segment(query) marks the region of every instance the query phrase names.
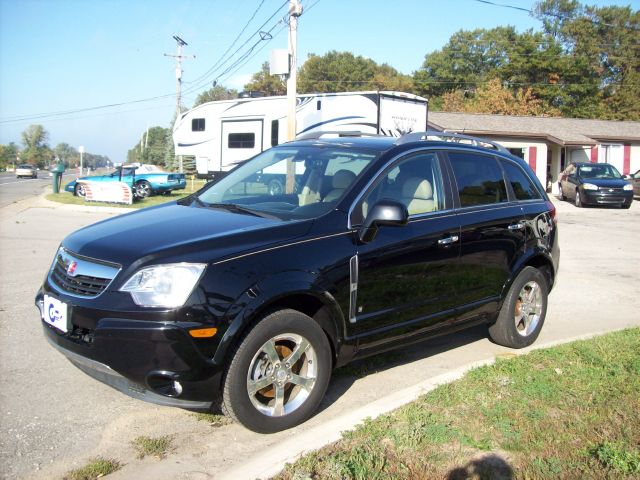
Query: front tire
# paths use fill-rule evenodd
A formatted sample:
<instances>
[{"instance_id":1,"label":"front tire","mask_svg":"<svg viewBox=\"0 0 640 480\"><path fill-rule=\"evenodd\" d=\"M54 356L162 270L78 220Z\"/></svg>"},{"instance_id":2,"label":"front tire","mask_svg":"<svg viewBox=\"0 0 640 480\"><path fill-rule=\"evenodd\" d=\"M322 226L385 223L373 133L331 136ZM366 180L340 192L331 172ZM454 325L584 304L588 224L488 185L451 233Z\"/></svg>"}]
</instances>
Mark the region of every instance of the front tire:
<instances>
[{"instance_id":1,"label":"front tire","mask_svg":"<svg viewBox=\"0 0 640 480\"><path fill-rule=\"evenodd\" d=\"M530 345L537 339L545 320L547 307L548 293L548 286L546 278L541 271L536 268L527 266L520 273L514 281L505 299L496 322L489 327L489 334L493 341L501 345L512 348L523 348Z\"/></svg>"},{"instance_id":2,"label":"front tire","mask_svg":"<svg viewBox=\"0 0 640 480\"><path fill-rule=\"evenodd\" d=\"M332 362L330 345L324 331L313 319L295 310L279 310L265 317L248 332L234 352L223 382L223 412L252 431L263 433L271 433L291 428L303 422L313 414L323 398L329 381Z\"/></svg>"},{"instance_id":3,"label":"front tire","mask_svg":"<svg viewBox=\"0 0 640 480\"><path fill-rule=\"evenodd\" d=\"M583 204L580 197L580 193L578 189L576 189L575 194L575 206L578 208L582 208L583 206Z\"/></svg>"}]
</instances>

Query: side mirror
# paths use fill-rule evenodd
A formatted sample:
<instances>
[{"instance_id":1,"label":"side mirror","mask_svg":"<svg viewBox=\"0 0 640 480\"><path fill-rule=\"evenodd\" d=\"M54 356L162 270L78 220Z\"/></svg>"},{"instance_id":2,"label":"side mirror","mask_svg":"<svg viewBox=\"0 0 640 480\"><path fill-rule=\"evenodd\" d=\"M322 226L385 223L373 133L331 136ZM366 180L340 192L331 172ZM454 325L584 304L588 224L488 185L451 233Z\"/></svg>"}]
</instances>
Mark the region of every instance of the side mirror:
<instances>
[{"instance_id":1,"label":"side mirror","mask_svg":"<svg viewBox=\"0 0 640 480\"><path fill-rule=\"evenodd\" d=\"M622 177L627 180L631 180L632 178L633 177L629 174L625 175Z\"/></svg>"},{"instance_id":2,"label":"side mirror","mask_svg":"<svg viewBox=\"0 0 640 480\"><path fill-rule=\"evenodd\" d=\"M378 228L383 225L390 226L403 226L407 224L409 215L406 206L398 202L390 200L381 200L374 205L369 212L363 224L358 233L359 240L363 243L368 243L374 240L377 234Z\"/></svg>"}]
</instances>

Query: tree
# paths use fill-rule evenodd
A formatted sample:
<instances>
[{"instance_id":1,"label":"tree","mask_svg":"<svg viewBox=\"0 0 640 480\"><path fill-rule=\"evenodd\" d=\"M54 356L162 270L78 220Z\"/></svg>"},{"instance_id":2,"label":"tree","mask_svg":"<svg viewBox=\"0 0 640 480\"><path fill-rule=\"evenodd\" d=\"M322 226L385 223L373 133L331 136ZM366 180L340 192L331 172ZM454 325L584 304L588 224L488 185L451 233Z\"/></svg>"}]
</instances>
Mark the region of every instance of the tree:
<instances>
[{"instance_id":1,"label":"tree","mask_svg":"<svg viewBox=\"0 0 640 480\"><path fill-rule=\"evenodd\" d=\"M576 116L594 116L594 113L603 118L634 120L640 120L640 86L637 81L640 74L640 11L633 11L630 7L608 6L604 7L584 6L575 0L544 0L537 4L535 9L537 16L542 20L545 33L557 40L563 47L566 54L563 60L574 74L567 83L573 87L566 104L560 107Z\"/></svg>"},{"instance_id":2,"label":"tree","mask_svg":"<svg viewBox=\"0 0 640 480\"><path fill-rule=\"evenodd\" d=\"M59 143L54 149L54 153L56 156L65 166L70 167L74 165L79 163L79 152L73 147L66 143ZM84 162L84 155L83 160Z\"/></svg>"},{"instance_id":3,"label":"tree","mask_svg":"<svg viewBox=\"0 0 640 480\"><path fill-rule=\"evenodd\" d=\"M0 145L0 167L5 168L12 166L17 162L17 156L19 152L18 146L13 142L11 142L7 145Z\"/></svg>"},{"instance_id":4,"label":"tree","mask_svg":"<svg viewBox=\"0 0 640 480\"><path fill-rule=\"evenodd\" d=\"M238 97L238 92L233 89L229 89L221 85L216 85L208 90L199 94L195 100L194 107L208 102L222 100L226 100L233 99Z\"/></svg>"},{"instance_id":5,"label":"tree","mask_svg":"<svg viewBox=\"0 0 640 480\"><path fill-rule=\"evenodd\" d=\"M32 124L21 134L24 147L22 154L22 160L36 165L43 168L46 163L51 160L52 153L47 144L49 135L42 125L36 124Z\"/></svg>"},{"instance_id":6,"label":"tree","mask_svg":"<svg viewBox=\"0 0 640 480\"><path fill-rule=\"evenodd\" d=\"M411 91L413 82L410 76L401 74L392 67L386 64L380 65L370 59L360 56L355 56L349 52L331 51L322 56L311 54L302 66L298 74L298 91L305 93L315 93L368 90L388 90L399 89Z\"/></svg>"},{"instance_id":7,"label":"tree","mask_svg":"<svg viewBox=\"0 0 640 480\"><path fill-rule=\"evenodd\" d=\"M261 67L260 71L254 74L251 81L244 86L244 91L261 92L268 96L285 95L287 91L286 84L280 76L276 75L270 75L269 62L264 62Z\"/></svg>"},{"instance_id":8,"label":"tree","mask_svg":"<svg viewBox=\"0 0 640 480\"><path fill-rule=\"evenodd\" d=\"M527 116L559 116L560 112L556 109L547 105L535 96L530 88L520 88L514 92L508 88L504 87L500 79L494 78L478 88L472 95L461 90L444 93L442 111L448 111Z\"/></svg>"},{"instance_id":9,"label":"tree","mask_svg":"<svg viewBox=\"0 0 640 480\"><path fill-rule=\"evenodd\" d=\"M166 164L167 152L167 143L173 143L169 140L171 137L171 130L156 126L143 133L140 143L136 145L128 151L127 158L128 163L138 162L148 164L160 165L164 166Z\"/></svg>"}]
</instances>

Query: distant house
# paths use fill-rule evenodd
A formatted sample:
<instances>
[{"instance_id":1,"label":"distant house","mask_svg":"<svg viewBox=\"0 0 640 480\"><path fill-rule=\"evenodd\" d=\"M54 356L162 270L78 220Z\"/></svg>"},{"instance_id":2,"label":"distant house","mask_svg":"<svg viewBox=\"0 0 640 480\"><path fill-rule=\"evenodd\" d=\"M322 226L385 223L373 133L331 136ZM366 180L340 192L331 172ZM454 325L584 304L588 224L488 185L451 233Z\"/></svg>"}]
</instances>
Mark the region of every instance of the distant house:
<instances>
[{"instance_id":1,"label":"distant house","mask_svg":"<svg viewBox=\"0 0 640 480\"><path fill-rule=\"evenodd\" d=\"M461 133L488 138L502 145L513 153L528 162L544 185L551 183L555 192L559 173L571 162L604 162L612 164L624 175L640 170L640 122L611 121L544 117L526 117L498 115L438 112L429 112L429 127L436 130Z\"/></svg>"}]
</instances>

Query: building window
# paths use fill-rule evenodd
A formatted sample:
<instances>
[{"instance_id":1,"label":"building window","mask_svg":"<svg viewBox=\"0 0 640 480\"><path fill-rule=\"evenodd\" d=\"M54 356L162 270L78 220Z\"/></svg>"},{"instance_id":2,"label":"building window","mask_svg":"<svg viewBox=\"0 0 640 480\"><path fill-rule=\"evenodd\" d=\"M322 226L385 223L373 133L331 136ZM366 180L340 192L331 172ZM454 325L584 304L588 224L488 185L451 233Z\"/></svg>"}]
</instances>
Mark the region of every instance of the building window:
<instances>
[{"instance_id":1,"label":"building window","mask_svg":"<svg viewBox=\"0 0 640 480\"><path fill-rule=\"evenodd\" d=\"M279 121L274 119L271 123L271 146L277 146L279 142Z\"/></svg>"},{"instance_id":2,"label":"building window","mask_svg":"<svg viewBox=\"0 0 640 480\"><path fill-rule=\"evenodd\" d=\"M233 149L251 149L255 147L255 133L233 133L229 134L228 141L228 148Z\"/></svg>"},{"instance_id":3,"label":"building window","mask_svg":"<svg viewBox=\"0 0 640 480\"><path fill-rule=\"evenodd\" d=\"M193 119L192 120L192 131L205 131L205 118L195 118Z\"/></svg>"}]
</instances>

